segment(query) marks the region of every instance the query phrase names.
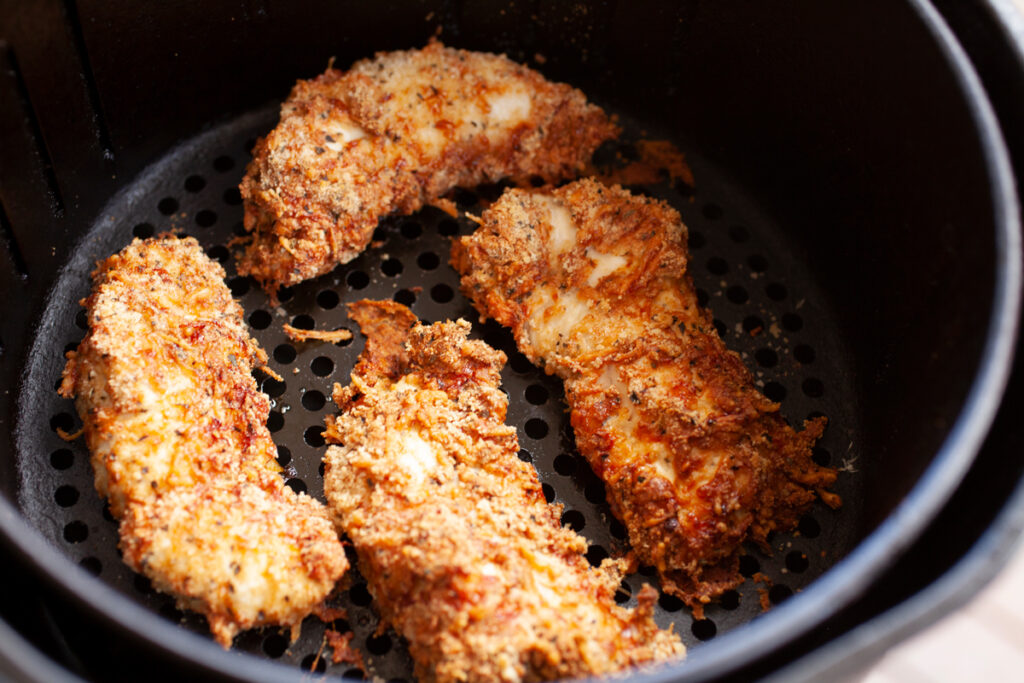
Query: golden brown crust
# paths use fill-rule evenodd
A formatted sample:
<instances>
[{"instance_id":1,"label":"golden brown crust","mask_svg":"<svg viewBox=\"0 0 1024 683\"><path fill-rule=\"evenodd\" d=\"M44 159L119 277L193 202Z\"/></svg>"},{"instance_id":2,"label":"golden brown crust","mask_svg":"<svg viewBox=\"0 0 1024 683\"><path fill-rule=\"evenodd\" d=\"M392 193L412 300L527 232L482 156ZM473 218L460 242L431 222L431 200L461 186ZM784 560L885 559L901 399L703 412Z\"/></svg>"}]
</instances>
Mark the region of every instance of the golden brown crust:
<instances>
[{"instance_id":1,"label":"golden brown crust","mask_svg":"<svg viewBox=\"0 0 1024 683\"><path fill-rule=\"evenodd\" d=\"M682 597L698 611L711 597L743 581L736 568L740 543L750 540L765 546L769 531L792 529L815 497L835 480L835 471L813 464L809 449L824 428L824 420L808 421L803 432L795 433L778 414L778 406L759 393L738 355L728 350L714 330L709 313L700 308L686 269L685 226L667 204L585 179L552 191L509 190L483 214L479 230L455 243L451 262L463 274L462 289L483 315L511 328L521 351L535 363L564 379L578 448L607 486L609 504L625 525L639 559L660 569L663 588ZM825 502L839 503L830 493Z\"/></svg>"},{"instance_id":2,"label":"golden brown crust","mask_svg":"<svg viewBox=\"0 0 1024 683\"><path fill-rule=\"evenodd\" d=\"M350 388L336 391L342 413L328 421L327 439L334 444L326 454L325 491L338 523L353 541L379 611L409 642L419 681L531 681L609 673L631 666L681 656L684 650L676 635L658 629L651 618L656 592L646 586L636 611L616 607L613 596L622 573L621 561L608 560L596 570L585 559L586 540L560 524L560 506L547 505L534 469L519 459L515 430L504 423L508 400L498 387L504 354L468 337L469 324L463 321L421 326L408 309L392 302L364 302L350 306L351 316L369 336Z\"/></svg>"},{"instance_id":3,"label":"golden brown crust","mask_svg":"<svg viewBox=\"0 0 1024 683\"><path fill-rule=\"evenodd\" d=\"M93 463L97 490L109 500L112 513L120 520L121 546L126 564L150 577L158 589L174 594L181 605L205 614L218 641L227 646L238 630L266 624L297 625L328 593L348 562L322 505L284 485L266 422L270 403L249 373L266 362L266 356L244 327L241 310L225 284L221 267L206 257L196 240L162 237L133 243L96 267L93 293L84 301L90 330L76 352L69 352L61 389L62 396L75 397Z\"/></svg>"},{"instance_id":4,"label":"golden brown crust","mask_svg":"<svg viewBox=\"0 0 1024 683\"><path fill-rule=\"evenodd\" d=\"M347 72L330 69L311 81L299 81L282 107L280 124L258 143L240 190L245 201L245 226L254 236L239 264L239 271L254 276L269 291L322 274L353 258L366 247L379 220L389 214L410 214L457 186L470 186L507 177L522 178L537 175L551 182L576 174L601 142L617 134L617 129L600 109L587 103L582 93L567 85L547 82L537 73L502 56L449 49L434 40L423 49L379 54L373 59L358 62Z\"/></svg>"}]
</instances>

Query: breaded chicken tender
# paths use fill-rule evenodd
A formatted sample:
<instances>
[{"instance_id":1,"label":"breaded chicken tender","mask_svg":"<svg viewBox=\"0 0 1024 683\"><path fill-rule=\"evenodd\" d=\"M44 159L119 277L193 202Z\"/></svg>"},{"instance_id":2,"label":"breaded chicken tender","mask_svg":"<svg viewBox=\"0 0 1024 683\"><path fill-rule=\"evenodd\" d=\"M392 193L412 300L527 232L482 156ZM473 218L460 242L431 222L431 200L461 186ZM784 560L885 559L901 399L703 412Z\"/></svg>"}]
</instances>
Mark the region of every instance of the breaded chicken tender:
<instances>
[{"instance_id":1,"label":"breaded chicken tender","mask_svg":"<svg viewBox=\"0 0 1024 683\"><path fill-rule=\"evenodd\" d=\"M663 589L687 601L699 618L708 599L743 581L737 569L740 544L752 540L766 549L770 531L792 529L817 495L835 507L840 499L827 491L837 473L812 463L810 449L824 428L824 419L807 421L799 434L786 424L777 405L757 391L739 356L726 348L713 327L710 313L700 308L687 268L686 231L678 213L666 204L586 179L559 188L534 191L509 190L485 212L475 233L456 242L451 261L462 276L462 289L483 316L511 328L519 348L532 362L563 379L578 449L605 483L610 507L626 527L639 560L659 569Z\"/></svg>"},{"instance_id":2,"label":"breaded chicken tender","mask_svg":"<svg viewBox=\"0 0 1024 683\"><path fill-rule=\"evenodd\" d=\"M75 398L94 468L97 491L108 499L113 515L120 520L121 547L126 564L149 577L157 589L175 595L180 606L206 615L215 638L227 648L238 631L262 625L296 626L326 597L348 564L326 510L320 503L285 486L275 457L276 449L266 425L270 403L249 373L267 362L267 356L245 329L241 310L225 284L223 268L207 257L194 238L163 237L134 242L99 265L93 274L94 290L84 302L90 329L76 351L69 352L60 394Z\"/></svg>"},{"instance_id":3,"label":"breaded chicken tender","mask_svg":"<svg viewBox=\"0 0 1024 683\"><path fill-rule=\"evenodd\" d=\"M466 336L471 326L464 321L419 325L409 309L391 302L360 302L349 307L368 340L348 388L334 388L341 414L328 420L327 441L343 444L327 449L325 489L331 510L358 552L359 562L381 615L407 639L420 682L533 681L606 674L632 666L683 656L685 650L674 632L659 630L651 618L656 592L645 585L634 611L617 606L613 597L622 575L621 561L607 560L596 570L585 559L586 540L560 523L561 506L546 504L535 470L519 458L515 429L504 424L508 400L498 386L504 354Z\"/></svg>"},{"instance_id":4,"label":"breaded chicken tender","mask_svg":"<svg viewBox=\"0 0 1024 683\"><path fill-rule=\"evenodd\" d=\"M617 135L618 129L598 107L588 104L583 94L567 85L548 82L541 75L502 56L451 49L434 40L422 49L378 54L374 59L359 61L346 73L332 68L313 80L299 81L282 107L279 125L258 143L240 188L245 204L244 227L254 235L239 263L239 271L257 279L269 292L326 273L364 251L380 218L392 214L410 214L457 186L471 186L504 178L525 179L537 175L550 183L576 174L601 142Z\"/></svg>"}]
</instances>

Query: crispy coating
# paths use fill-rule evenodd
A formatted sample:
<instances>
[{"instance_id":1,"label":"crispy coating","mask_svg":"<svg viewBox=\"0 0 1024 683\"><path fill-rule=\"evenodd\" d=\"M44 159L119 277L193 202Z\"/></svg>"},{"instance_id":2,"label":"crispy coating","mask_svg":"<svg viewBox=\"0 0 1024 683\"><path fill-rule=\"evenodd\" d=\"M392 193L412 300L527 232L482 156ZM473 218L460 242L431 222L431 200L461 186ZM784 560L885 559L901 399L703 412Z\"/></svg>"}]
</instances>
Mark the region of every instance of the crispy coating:
<instances>
[{"instance_id":1,"label":"crispy coating","mask_svg":"<svg viewBox=\"0 0 1024 683\"><path fill-rule=\"evenodd\" d=\"M532 681L610 673L631 666L682 656L685 650L675 633L659 630L651 618L656 592L645 585L635 611L616 606L613 595L622 576L622 561L607 560L596 570L585 560L586 540L560 523L561 506L546 504L535 470L519 459L515 429L504 424L508 400L498 387L505 356L482 342L468 340L469 323L462 321L420 326L409 309L392 302L359 302L349 309L367 337L367 346L347 388L336 387L335 396L342 413L328 421L327 440L343 445L327 449L325 489L333 515L352 541L380 612L409 642L419 681Z\"/></svg>"},{"instance_id":2,"label":"crispy coating","mask_svg":"<svg viewBox=\"0 0 1024 683\"><path fill-rule=\"evenodd\" d=\"M484 213L478 231L454 244L452 263L462 275L462 289L483 315L511 328L520 350L534 363L563 378L578 448L605 483L609 504L626 527L639 560L660 570L663 588L688 602L699 617L707 600L742 581L737 565L740 543L751 540L765 547L769 531L792 529L818 493L830 505L839 505L838 497L824 490L834 482L836 471L815 465L809 450L824 428L824 419L806 421L803 432L795 433L778 413L779 406L759 393L738 355L728 350L715 331L710 313L700 308L687 270L686 231L677 212L666 204L588 179L553 190L510 190Z\"/></svg>"},{"instance_id":3,"label":"crispy coating","mask_svg":"<svg viewBox=\"0 0 1024 683\"><path fill-rule=\"evenodd\" d=\"M550 182L575 175L601 142L617 134L617 128L600 109L586 102L583 94L567 85L548 82L539 74L502 56L451 49L434 40L423 49L386 53L355 63L347 73L330 68L316 79L298 82L282 107L279 125L258 143L240 189L245 202L245 226L254 236L239 263L239 272L254 276L269 292L327 272L357 256L367 245L380 218L392 214L410 214L457 186L471 186L504 178L541 177Z\"/></svg>"},{"instance_id":4,"label":"crispy coating","mask_svg":"<svg viewBox=\"0 0 1024 683\"><path fill-rule=\"evenodd\" d=\"M93 292L85 301L90 330L75 352L69 352L61 389L62 396L75 397L94 467L96 487L120 522L122 556L130 567L150 577L157 589L176 595L180 606L205 614L217 640L227 648L237 631L261 625L297 626L327 595L348 564L325 508L316 501L285 486L275 459L276 448L265 425L270 401L258 389L250 371L266 363L266 355L244 327L241 310L223 281L224 270L205 255L196 240L164 237L134 242L96 267Z\"/></svg>"}]
</instances>

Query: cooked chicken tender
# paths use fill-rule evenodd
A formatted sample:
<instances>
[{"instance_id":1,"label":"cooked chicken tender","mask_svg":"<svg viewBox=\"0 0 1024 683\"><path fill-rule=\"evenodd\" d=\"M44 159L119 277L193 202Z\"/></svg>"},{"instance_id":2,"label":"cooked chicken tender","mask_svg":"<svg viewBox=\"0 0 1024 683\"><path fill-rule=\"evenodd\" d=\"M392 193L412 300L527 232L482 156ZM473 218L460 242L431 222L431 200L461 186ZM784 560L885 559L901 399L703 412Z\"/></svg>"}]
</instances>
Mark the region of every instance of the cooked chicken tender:
<instances>
[{"instance_id":1,"label":"cooked chicken tender","mask_svg":"<svg viewBox=\"0 0 1024 683\"><path fill-rule=\"evenodd\" d=\"M462 288L483 316L511 328L519 349L535 364L563 378L578 449L605 483L611 509L624 524L640 561L659 569L663 589L684 599L699 616L708 599L743 581L737 569L740 544L752 540L767 549L767 535L774 530L792 530L817 494L827 503L837 507L840 499L827 491L837 473L812 463L810 449L824 428L824 419L807 421L799 434L787 425L776 404L759 393L737 353L728 350L713 328L711 314L700 308L687 268L686 230L677 212L664 203L583 179L560 188L535 191L509 190L485 212L475 233L456 242L451 262L462 275Z\"/></svg>"},{"instance_id":2,"label":"cooked chicken tender","mask_svg":"<svg viewBox=\"0 0 1024 683\"><path fill-rule=\"evenodd\" d=\"M535 470L519 458L515 429L504 424L508 400L498 387L505 356L482 342L467 340L470 325L464 321L419 325L409 309L391 302L359 302L349 308L368 340L348 388L334 388L341 414L328 421L327 439L335 444L326 453L325 489L331 510L358 552L360 565L380 613L408 640L419 681L532 681L597 675L683 655L684 649L675 633L659 630L651 618L656 592L645 585L635 611L616 606L613 596L622 576L622 562L607 560L596 570L585 560L586 540L560 523L560 506L546 504Z\"/></svg>"},{"instance_id":3,"label":"cooked chicken tender","mask_svg":"<svg viewBox=\"0 0 1024 683\"><path fill-rule=\"evenodd\" d=\"M136 241L99 265L93 274L94 292L84 301L90 329L76 351L69 352L60 393L75 398L94 468L97 491L109 500L111 511L120 521L121 549L128 565L149 577L157 588L176 596L180 606L204 613L217 640L227 648L237 631L261 625L295 626L326 597L348 564L324 506L284 485L266 422L270 400L260 392L250 371L266 363L267 357L245 328L240 307L231 297L222 268L207 257L194 239L160 238Z\"/></svg>"},{"instance_id":4,"label":"cooked chicken tender","mask_svg":"<svg viewBox=\"0 0 1024 683\"><path fill-rule=\"evenodd\" d=\"M539 74L502 56L447 48L435 40L422 49L378 54L374 59L359 61L347 72L331 69L313 80L299 81L283 105L279 125L258 143L240 189L245 202L245 228L254 235L239 263L239 270L256 278L269 292L320 275L354 258L366 247L379 220L390 214L410 214L457 186L471 186L508 177L522 179L538 176L552 182L576 174L600 143L618 134L617 128L599 108L587 103L583 94L567 85L548 82Z\"/></svg>"}]
</instances>

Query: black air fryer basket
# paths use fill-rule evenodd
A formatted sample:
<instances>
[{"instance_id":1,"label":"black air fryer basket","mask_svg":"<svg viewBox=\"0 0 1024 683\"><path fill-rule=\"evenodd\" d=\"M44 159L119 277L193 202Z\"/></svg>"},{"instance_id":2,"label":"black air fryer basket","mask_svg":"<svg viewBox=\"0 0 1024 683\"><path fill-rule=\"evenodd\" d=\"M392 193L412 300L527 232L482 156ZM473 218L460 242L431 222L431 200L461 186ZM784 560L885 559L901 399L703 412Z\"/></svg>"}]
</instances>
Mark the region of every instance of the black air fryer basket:
<instances>
[{"instance_id":1,"label":"black air fryer basket","mask_svg":"<svg viewBox=\"0 0 1024 683\"><path fill-rule=\"evenodd\" d=\"M691 651L685 663L636 677L647 680L695 680L768 675L812 678L854 670L896 639L968 598L997 567L1020 523L1019 382L1014 381L992 430L1012 370L1021 281L1019 216L1010 149L1020 149L1024 84L1004 2L938 3L975 60L973 64L937 9L923 0L829 3L811 0L784 2L312 2L136 3L50 0L28 4L0 2L0 38L4 62L0 92L0 291L5 299L0 325L0 443L0 521L9 589L0 610L17 632L0 631L0 653L30 642L75 675L91 678L181 678L298 681L307 671L408 680L410 659L398 635L379 626L364 580L354 571L336 600L348 613L332 627L352 631L368 670L332 663L322 644L325 625L311 618L294 644L275 628L246 632L228 653L212 642L201 617L183 613L119 560L116 523L95 493L85 445L60 438L80 425L71 403L55 395L64 355L85 334L82 308L93 264L132 240L171 230L196 237L228 271L228 282L282 381L259 377L274 404L269 423L291 486L322 498L322 427L333 382L345 383L363 343L292 343L280 327L351 328L343 303L363 297L396 299L429 321L460 317L477 320L447 262L451 239L476 227L434 209L382 221L371 249L330 274L284 291L275 307L252 281L236 274L230 241L243 233L239 185L255 139L276 125L278 105L295 81L385 50L422 46L436 32L450 46L505 53L554 79L571 83L620 119L624 137L599 151L599 158L635 157L639 139L671 140L684 152L696 178L693 186L674 179L631 189L670 201L689 227L690 271L724 341L740 355L791 424L824 414L830 424L813 457L839 470L840 510L816 504L792 534L775 534L770 554L749 547L740 564L749 581L716 602L698 622L678 600L662 594L655 619L679 631ZM529 364L499 325L474 323L475 334L510 355L502 378L524 457L536 465L548 498L564 506L563 522L587 536L593 563L627 548L622 528L609 513L601 484L575 450L560 383ZM36 652L0 660L12 676L53 679L54 667ZM460 212L477 212L502 189L492 186L456 191ZM642 569L625 580L616 598L629 606L654 573Z\"/></svg>"}]
</instances>

